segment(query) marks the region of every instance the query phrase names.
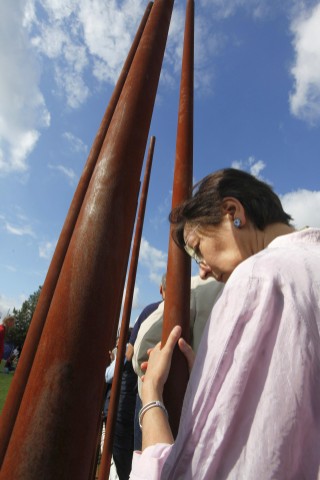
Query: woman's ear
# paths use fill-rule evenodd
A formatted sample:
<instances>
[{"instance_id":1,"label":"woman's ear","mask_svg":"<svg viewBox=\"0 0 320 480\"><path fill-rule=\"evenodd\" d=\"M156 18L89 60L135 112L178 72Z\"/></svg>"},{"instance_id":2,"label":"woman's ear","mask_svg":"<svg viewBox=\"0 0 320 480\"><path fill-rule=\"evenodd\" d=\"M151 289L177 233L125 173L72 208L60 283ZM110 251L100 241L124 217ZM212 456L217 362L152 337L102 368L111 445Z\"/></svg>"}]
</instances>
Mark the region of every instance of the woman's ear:
<instances>
[{"instance_id":1,"label":"woman's ear","mask_svg":"<svg viewBox=\"0 0 320 480\"><path fill-rule=\"evenodd\" d=\"M230 216L233 223L235 219L239 219L237 220L240 221L240 226L244 226L246 223L246 216L245 211L243 206L239 200L233 197L225 197L223 200L222 205L223 213Z\"/></svg>"}]
</instances>

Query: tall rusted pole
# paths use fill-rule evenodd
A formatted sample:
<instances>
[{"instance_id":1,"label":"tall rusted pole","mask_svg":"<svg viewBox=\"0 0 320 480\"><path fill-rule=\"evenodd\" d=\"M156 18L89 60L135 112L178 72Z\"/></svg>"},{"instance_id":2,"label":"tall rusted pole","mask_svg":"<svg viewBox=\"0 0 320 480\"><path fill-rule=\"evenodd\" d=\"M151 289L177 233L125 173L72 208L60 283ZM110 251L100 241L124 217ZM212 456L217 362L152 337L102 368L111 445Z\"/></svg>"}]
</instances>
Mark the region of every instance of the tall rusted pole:
<instances>
[{"instance_id":1,"label":"tall rusted pole","mask_svg":"<svg viewBox=\"0 0 320 480\"><path fill-rule=\"evenodd\" d=\"M96 479L97 471L97 466L100 448L101 448L101 441L103 414L104 405L106 390L106 386L104 383L104 379L102 379L102 384L104 384L104 388L102 390L102 395L100 401L100 414L97 420L95 439L95 443L90 470L90 474L88 480L92 480ZM111 348L109 338L106 339L106 351L110 351L114 347L115 343L116 333L118 330L118 323L119 322L115 321L113 326L112 341ZM119 319L122 301L122 299L117 302L119 310L115 315L115 319ZM136 210L138 203L138 199L137 197ZM108 361L110 359L109 352L108 354ZM140 189L141 181L139 184L139 191ZM108 365L110 364L110 360L108 363Z\"/></svg>"},{"instance_id":2,"label":"tall rusted pole","mask_svg":"<svg viewBox=\"0 0 320 480\"><path fill-rule=\"evenodd\" d=\"M1 480L10 478L28 480L43 478L47 480L68 479L86 480L89 476L102 390L101 379L104 373L106 339L114 327L115 315L118 308L117 301L123 289L125 268L129 254L134 221L135 206L143 160L174 0L157 0L153 6L121 94L84 199L58 280L22 401L4 460L0 476Z\"/></svg>"},{"instance_id":3,"label":"tall rusted pole","mask_svg":"<svg viewBox=\"0 0 320 480\"><path fill-rule=\"evenodd\" d=\"M194 0L188 0L187 4L181 79L175 164L172 207L177 206L191 195L193 167L193 81L194 59ZM166 342L169 334L175 325L181 325L183 337L188 341L190 336L190 291L191 261L184 252L179 249L173 241L170 233L168 253L166 296L164 310L164 318L162 338L162 345ZM178 429L183 399L188 379L188 371L185 359L177 347L174 352L169 376L164 390L164 400L168 410L170 423L174 437Z\"/></svg>"},{"instance_id":4,"label":"tall rusted pole","mask_svg":"<svg viewBox=\"0 0 320 480\"><path fill-rule=\"evenodd\" d=\"M108 480L110 467L117 412L117 406L119 402L122 373L127 340L135 281L142 235L143 225L151 171L155 142L155 137L152 135L150 143L141 194L132 251L125 298L122 317L119 342L117 354L109 407L107 418L105 437L103 449L102 459L99 472L99 480Z\"/></svg>"},{"instance_id":5,"label":"tall rusted pole","mask_svg":"<svg viewBox=\"0 0 320 480\"><path fill-rule=\"evenodd\" d=\"M91 149L62 230L47 274L41 292L21 355L0 419L0 465L1 465L7 448L26 385L46 318L63 263L83 200L86 192L104 140L124 84L152 6L151 1L147 7L120 75Z\"/></svg>"},{"instance_id":6,"label":"tall rusted pole","mask_svg":"<svg viewBox=\"0 0 320 480\"><path fill-rule=\"evenodd\" d=\"M96 442L96 446L93 459L91 471L91 475L89 480L96 478L97 467L98 453L100 449L101 445L102 419L103 421L102 415L101 418L98 418L97 427ZM100 412L103 413L104 405L106 390L104 382L104 377L101 382L104 384L103 393L101 399L101 403ZM114 329L115 334L118 330L119 324L115 321ZM116 316L117 320L120 316L120 313L122 301L119 304L119 311ZM112 348L108 347L108 352L114 347L115 343L113 339ZM138 207L138 197L137 199L136 206L136 211ZM140 191L141 182L139 182L139 189ZM110 363L108 361L108 366ZM113 336L116 337L116 334ZM119 339L120 341L120 334Z\"/></svg>"}]
</instances>

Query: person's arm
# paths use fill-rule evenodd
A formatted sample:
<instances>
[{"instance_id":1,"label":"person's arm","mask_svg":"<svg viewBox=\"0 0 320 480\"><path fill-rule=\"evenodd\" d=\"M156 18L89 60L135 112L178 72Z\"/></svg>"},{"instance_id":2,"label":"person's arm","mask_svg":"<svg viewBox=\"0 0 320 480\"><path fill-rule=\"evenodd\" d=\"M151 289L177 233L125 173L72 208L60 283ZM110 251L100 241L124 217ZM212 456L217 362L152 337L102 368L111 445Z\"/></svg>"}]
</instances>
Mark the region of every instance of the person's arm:
<instances>
[{"instance_id":1,"label":"person's arm","mask_svg":"<svg viewBox=\"0 0 320 480\"><path fill-rule=\"evenodd\" d=\"M110 383L111 384L113 379L115 367L115 359L116 361L115 357L114 359L111 363L107 368L105 374L105 379L106 383Z\"/></svg>"},{"instance_id":2,"label":"person's arm","mask_svg":"<svg viewBox=\"0 0 320 480\"><path fill-rule=\"evenodd\" d=\"M146 373L143 377L142 394L142 401L143 407L157 400L163 404L163 389L169 373L172 358L172 354L176 344L178 343L180 349L187 359L189 370L192 368L194 360L194 353L191 347L181 337L181 326L176 326L172 330L164 347L160 350L160 342L149 352L149 360L141 365L144 370L146 367ZM167 415L163 408L156 407L152 407L145 412L141 420L143 437L142 444L142 450L152 445L159 443L165 443L172 444L174 442Z\"/></svg>"},{"instance_id":3,"label":"person's arm","mask_svg":"<svg viewBox=\"0 0 320 480\"><path fill-rule=\"evenodd\" d=\"M146 373L143 378L142 393L142 405L144 406L154 401L158 400L163 403L163 388L168 376L171 364L172 354L174 348L181 335L181 328L177 327L172 330L164 347L161 350L159 342L150 353ZM141 421L142 429L142 450L157 443L173 443L173 438L166 413L160 407L154 407L146 411Z\"/></svg>"},{"instance_id":4,"label":"person's arm","mask_svg":"<svg viewBox=\"0 0 320 480\"><path fill-rule=\"evenodd\" d=\"M131 361L133 356L134 350L133 344L129 343L127 345L125 356L127 361Z\"/></svg>"}]
</instances>

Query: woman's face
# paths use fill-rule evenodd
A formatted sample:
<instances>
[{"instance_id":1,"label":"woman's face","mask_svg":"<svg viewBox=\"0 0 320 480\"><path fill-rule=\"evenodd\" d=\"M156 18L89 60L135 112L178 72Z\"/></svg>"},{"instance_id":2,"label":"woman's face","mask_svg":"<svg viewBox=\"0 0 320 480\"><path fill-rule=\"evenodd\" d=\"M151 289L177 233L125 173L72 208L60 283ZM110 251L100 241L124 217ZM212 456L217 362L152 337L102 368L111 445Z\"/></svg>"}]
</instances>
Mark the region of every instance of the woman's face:
<instances>
[{"instance_id":1,"label":"woman's face","mask_svg":"<svg viewBox=\"0 0 320 480\"><path fill-rule=\"evenodd\" d=\"M230 214L225 214L220 224L215 226L194 227L187 224L184 231L184 237L189 247L192 247L200 260L199 266L200 270L199 274L202 279L212 276L218 281L225 283L237 265L250 256L249 245L247 247L246 236L245 232L235 227L233 223L233 218Z\"/></svg>"}]
</instances>

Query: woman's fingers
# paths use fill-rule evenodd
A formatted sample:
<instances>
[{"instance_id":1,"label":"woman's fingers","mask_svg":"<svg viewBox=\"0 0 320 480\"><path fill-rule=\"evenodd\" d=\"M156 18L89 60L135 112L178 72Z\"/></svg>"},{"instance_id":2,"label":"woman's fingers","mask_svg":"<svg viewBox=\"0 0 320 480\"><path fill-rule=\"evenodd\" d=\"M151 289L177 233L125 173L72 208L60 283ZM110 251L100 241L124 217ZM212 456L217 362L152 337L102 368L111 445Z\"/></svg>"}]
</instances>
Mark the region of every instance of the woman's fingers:
<instances>
[{"instance_id":1,"label":"woman's fingers","mask_svg":"<svg viewBox=\"0 0 320 480\"><path fill-rule=\"evenodd\" d=\"M142 362L141 367L144 372L145 370L143 392L148 392L154 394L162 395L163 387L167 379L171 363L173 350L181 334L181 327L175 327L170 333L166 343L162 349L159 342L152 350L148 352L149 358L147 362Z\"/></svg>"},{"instance_id":2,"label":"woman's fingers","mask_svg":"<svg viewBox=\"0 0 320 480\"><path fill-rule=\"evenodd\" d=\"M195 358L195 354L191 346L182 338L180 338L178 342L178 343L180 350L184 355L187 361L189 370L189 372L190 374L194 363Z\"/></svg>"},{"instance_id":3,"label":"woman's fingers","mask_svg":"<svg viewBox=\"0 0 320 480\"><path fill-rule=\"evenodd\" d=\"M165 349L172 352L177 342L181 336L181 334L182 330L180 326L175 326L170 333L167 340L165 345L164 348Z\"/></svg>"},{"instance_id":4,"label":"woman's fingers","mask_svg":"<svg viewBox=\"0 0 320 480\"><path fill-rule=\"evenodd\" d=\"M145 371L147 369L148 365L148 361L145 361L141 363L141 370Z\"/></svg>"}]
</instances>

